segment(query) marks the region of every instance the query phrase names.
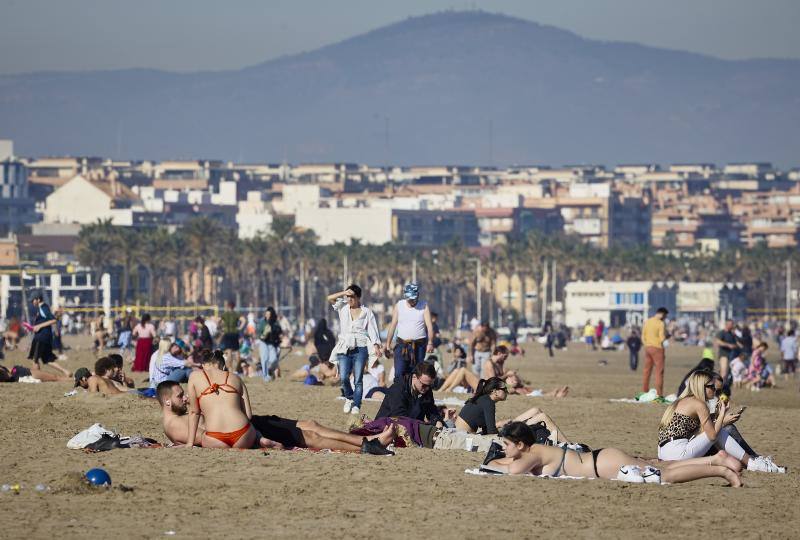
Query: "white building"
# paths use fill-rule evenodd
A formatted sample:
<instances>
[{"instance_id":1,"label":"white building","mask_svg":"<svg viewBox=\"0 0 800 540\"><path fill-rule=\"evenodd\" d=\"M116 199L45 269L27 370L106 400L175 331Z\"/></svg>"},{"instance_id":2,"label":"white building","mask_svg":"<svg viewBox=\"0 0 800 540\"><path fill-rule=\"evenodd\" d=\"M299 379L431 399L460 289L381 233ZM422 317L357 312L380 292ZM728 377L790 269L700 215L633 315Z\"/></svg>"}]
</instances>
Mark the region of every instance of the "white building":
<instances>
[{"instance_id":1,"label":"white building","mask_svg":"<svg viewBox=\"0 0 800 540\"><path fill-rule=\"evenodd\" d=\"M641 326L646 318L652 316L659 307L666 307L671 313L675 314L678 286L674 283L644 281L618 282L596 281L569 282L565 287L565 322L568 326L582 328L588 319L595 325L600 319L613 328L629 325Z\"/></svg>"},{"instance_id":2,"label":"white building","mask_svg":"<svg viewBox=\"0 0 800 540\"><path fill-rule=\"evenodd\" d=\"M381 245L391 241L393 237L392 216L392 208L323 208L299 207L295 214L295 222L296 226L313 230L318 236L320 245L328 245L338 242L349 243L351 239L356 239L364 244Z\"/></svg>"},{"instance_id":3,"label":"white building","mask_svg":"<svg viewBox=\"0 0 800 540\"><path fill-rule=\"evenodd\" d=\"M68 223L89 224L100 220L111 219L113 225L129 226L133 224L133 211L130 206L136 199L135 195L125 186L113 180L104 182L93 182L86 179L82 175L77 175L56 190L47 197L44 218L45 223Z\"/></svg>"},{"instance_id":4,"label":"white building","mask_svg":"<svg viewBox=\"0 0 800 540\"><path fill-rule=\"evenodd\" d=\"M319 185L311 184L284 184L282 187L282 194L281 198L272 202L272 205L276 213L281 214L294 215L301 208L315 208L319 207L321 198L328 194L328 190L323 190Z\"/></svg>"},{"instance_id":5,"label":"white building","mask_svg":"<svg viewBox=\"0 0 800 540\"><path fill-rule=\"evenodd\" d=\"M743 283L699 282L701 283L681 282L679 286L677 300L677 316L713 322L719 325L727 319L741 320L745 318L747 305L746 288Z\"/></svg>"},{"instance_id":6,"label":"white building","mask_svg":"<svg viewBox=\"0 0 800 540\"><path fill-rule=\"evenodd\" d=\"M236 220L238 227L238 238L245 239L253 238L262 233L268 233L271 229L273 218L269 203L265 201L263 193L258 191L252 191L247 193L247 200L238 202L238 211L236 216Z\"/></svg>"}]
</instances>

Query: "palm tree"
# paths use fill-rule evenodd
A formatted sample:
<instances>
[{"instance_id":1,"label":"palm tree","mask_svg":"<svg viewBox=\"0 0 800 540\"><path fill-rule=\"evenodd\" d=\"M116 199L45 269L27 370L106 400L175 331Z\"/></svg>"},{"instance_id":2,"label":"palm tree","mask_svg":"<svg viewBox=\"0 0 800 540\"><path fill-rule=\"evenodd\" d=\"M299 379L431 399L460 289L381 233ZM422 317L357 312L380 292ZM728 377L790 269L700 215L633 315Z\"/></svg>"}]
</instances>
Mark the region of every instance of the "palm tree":
<instances>
[{"instance_id":1,"label":"palm tree","mask_svg":"<svg viewBox=\"0 0 800 540\"><path fill-rule=\"evenodd\" d=\"M209 264L213 265L212 257L216 251L220 247L219 243L224 227L216 220L206 217L200 217L189 220L182 229L182 235L186 242L186 247L190 257L193 261L196 269L198 284L197 294L195 298L195 304L208 302L205 289L205 280L206 270Z\"/></svg>"},{"instance_id":2,"label":"palm tree","mask_svg":"<svg viewBox=\"0 0 800 540\"><path fill-rule=\"evenodd\" d=\"M122 267L121 291L120 295L122 303L127 303L129 299L129 286L131 271L136 264L137 258L140 252L140 233L133 229L125 227L112 227L112 237L115 247L112 253L114 254L113 259L115 263Z\"/></svg>"},{"instance_id":3,"label":"palm tree","mask_svg":"<svg viewBox=\"0 0 800 540\"><path fill-rule=\"evenodd\" d=\"M155 291L157 286L163 279L163 275L168 275L175 265L177 255L172 235L164 228L159 227L145 229L140 232L139 240L136 252L136 259L146 270L148 274L148 280L147 303L152 306L155 300ZM162 295L161 304L166 300Z\"/></svg>"},{"instance_id":4,"label":"palm tree","mask_svg":"<svg viewBox=\"0 0 800 540\"><path fill-rule=\"evenodd\" d=\"M83 226L80 231L78 241L75 248L75 253L80 263L90 268L93 274L94 292L94 304L96 308L99 304L99 285L101 276L110 268L111 258L109 254L115 249L114 228L111 224L111 219L106 220L99 220L95 223Z\"/></svg>"}]
</instances>

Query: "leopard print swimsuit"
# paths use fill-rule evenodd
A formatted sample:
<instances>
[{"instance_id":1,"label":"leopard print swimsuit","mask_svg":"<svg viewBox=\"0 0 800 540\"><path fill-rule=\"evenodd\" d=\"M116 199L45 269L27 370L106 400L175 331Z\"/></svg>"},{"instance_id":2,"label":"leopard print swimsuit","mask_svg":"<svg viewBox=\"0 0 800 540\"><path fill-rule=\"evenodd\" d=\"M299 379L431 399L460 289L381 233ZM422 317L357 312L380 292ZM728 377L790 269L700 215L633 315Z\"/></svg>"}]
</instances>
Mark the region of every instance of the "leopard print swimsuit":
<instances>
[{"instance_id":1,"label":"leopard print swimsuit","mask_svg":"<svg viewBox=\"0 0 800 540\"><path fill-rule=\"evenodd\" d=\"M672 418L666 427L659 429L659 445L671 439L690 439L698 430L700 426L699 419L675 412Z\"/></svg>"}]
</instances>

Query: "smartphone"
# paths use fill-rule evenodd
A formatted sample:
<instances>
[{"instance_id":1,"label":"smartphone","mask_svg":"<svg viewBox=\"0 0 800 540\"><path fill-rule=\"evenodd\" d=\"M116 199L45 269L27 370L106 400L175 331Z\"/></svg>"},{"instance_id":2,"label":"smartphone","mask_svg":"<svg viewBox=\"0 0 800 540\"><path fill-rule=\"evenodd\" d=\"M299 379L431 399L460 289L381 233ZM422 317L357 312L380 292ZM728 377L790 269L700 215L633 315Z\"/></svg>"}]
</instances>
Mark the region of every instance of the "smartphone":
<instances>
[{"instance_id":1,"label":"smartphone","mask_svg":"<svg viewBox=\"0 0 800 540\"><path fill-rule=\"evenodd\" d=\"M737 413L739 415L741 415L747 408L747 406L742 406Z\"/></svg>"}]
</instances>

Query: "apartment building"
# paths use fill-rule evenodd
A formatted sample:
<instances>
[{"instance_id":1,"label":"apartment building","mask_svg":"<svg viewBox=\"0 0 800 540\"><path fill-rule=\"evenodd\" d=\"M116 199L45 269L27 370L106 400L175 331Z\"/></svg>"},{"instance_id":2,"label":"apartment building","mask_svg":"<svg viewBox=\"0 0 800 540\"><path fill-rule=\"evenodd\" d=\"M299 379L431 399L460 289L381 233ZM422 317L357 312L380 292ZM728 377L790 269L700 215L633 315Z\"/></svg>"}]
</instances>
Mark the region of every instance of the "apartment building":
<instances>
[{"instance_id":1,"label":"apartment building","mask_svg":"<svg viewBox=\"0 0 800 540\"><path fill-rule=\"evenodd\" d=\"M16 231L39 220L35 212L35 203L29 192L28 171L25 163L14 155L13 142L9 140L0 140L0 234L4 235Z\"/></svg>"}]
</instances>

